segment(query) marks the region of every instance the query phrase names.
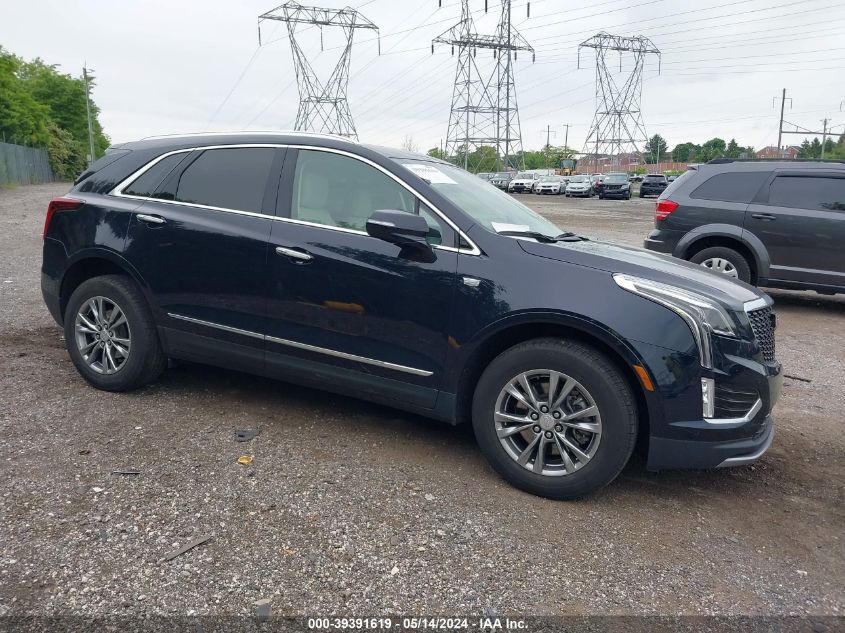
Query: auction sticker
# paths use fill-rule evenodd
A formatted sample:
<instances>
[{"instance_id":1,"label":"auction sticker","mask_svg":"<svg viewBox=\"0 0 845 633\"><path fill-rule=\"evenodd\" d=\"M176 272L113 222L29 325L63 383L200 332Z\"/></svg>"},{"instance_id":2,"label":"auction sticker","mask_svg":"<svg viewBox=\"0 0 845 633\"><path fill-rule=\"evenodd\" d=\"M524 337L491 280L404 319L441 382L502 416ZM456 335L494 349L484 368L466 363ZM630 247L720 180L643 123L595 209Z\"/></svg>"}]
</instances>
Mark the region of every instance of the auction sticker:
<instances>
[{"instance_id":1,"label":"auction sticker","mask_svg":"<svg viewBox=\"0 0 845 633\"><path fill-rule=\"evenodd\" d=\"M432 184L457 184L456 182L443 172L432 165L416 164L404 164L405 167L413 172L420 177Z\"/></svg>"}]
</instances>

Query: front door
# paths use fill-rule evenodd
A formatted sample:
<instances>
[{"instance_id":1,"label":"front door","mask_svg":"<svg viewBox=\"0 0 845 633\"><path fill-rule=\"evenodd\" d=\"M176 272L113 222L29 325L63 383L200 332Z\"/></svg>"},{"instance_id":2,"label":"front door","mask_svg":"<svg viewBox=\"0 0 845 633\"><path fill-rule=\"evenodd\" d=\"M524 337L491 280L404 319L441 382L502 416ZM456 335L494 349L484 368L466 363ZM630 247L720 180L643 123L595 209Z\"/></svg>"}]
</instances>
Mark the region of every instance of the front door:
<instances>
[{"instance_id":1,"label":"front door","mask_svg":"<svg viewBox=\"0 0 845 633\"><path fill-rule=\"evenodd\" d=\"M340 381L354 381L364 389L369 382L379 393L422 407L433 407L442 375L458 253L438 246L454 246L455 234L408 189L382 169L365 160L326 150L290 150L286 160L279 209L280 220L273 224L270 245L267 357L268 368L286 365L291 358L332 367ZM366 234L366 221L374 211L385 209L421 214L429 222L433 257L416 258L402 254L399 247Z\"/></svg>"},{"instance_id":2,"label":"front door","mask_svg":"<svg viewBox=\"0 0 845 633\"><path fill-rule=\"evenodd\" d=\"M769 278L839 286L845 286L845 257L842 252L845 241L845 174L822 170L810 172L803 170L776 172L768 187L746 210L744 228L761 239L768 251L771 262Z\"/></svg>"},{"instance_id":3,"label":"front door","mask_svg":"<svg viewBox=\"0 0 845 633\"><path fill-rule=\"evenodd\" d=\"M126 256L147 283L154 308L159 311L159 321L165 325L166 343L171 352L189 356L242 356L243 366L234 359L226 359L229 366L256 370L262 362L266 296L267 250L284 150L271 147L246 147L191 151L162 161L180 159L178 166L159 184L143 183L144 175L124 190L124 194L147 198L132 217L126 244Z\"/></svg>"}]
</instances>

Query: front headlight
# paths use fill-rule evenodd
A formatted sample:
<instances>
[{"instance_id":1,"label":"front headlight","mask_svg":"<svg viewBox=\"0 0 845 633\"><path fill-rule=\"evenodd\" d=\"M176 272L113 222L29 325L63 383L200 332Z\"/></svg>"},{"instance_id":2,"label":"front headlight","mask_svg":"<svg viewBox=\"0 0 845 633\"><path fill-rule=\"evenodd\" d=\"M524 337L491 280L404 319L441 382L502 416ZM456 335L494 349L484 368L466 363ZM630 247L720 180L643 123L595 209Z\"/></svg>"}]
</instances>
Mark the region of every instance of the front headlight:
<instances>
[{"instance_id":1,"label":"front headlight","mask_svg":"<svg viewBox=\"0 0 845 633\"><path fill-rule=\"evenodd\" d=\"M702 366L712 369L712 355L711 334L714 333L725 336L737 337L738 333L733 321L727 311L715 301L696 293L656 281L615 273L614 280L621 288L644 297L675 311L689 326L698 347Z\"/></svg>"}]
</instances>

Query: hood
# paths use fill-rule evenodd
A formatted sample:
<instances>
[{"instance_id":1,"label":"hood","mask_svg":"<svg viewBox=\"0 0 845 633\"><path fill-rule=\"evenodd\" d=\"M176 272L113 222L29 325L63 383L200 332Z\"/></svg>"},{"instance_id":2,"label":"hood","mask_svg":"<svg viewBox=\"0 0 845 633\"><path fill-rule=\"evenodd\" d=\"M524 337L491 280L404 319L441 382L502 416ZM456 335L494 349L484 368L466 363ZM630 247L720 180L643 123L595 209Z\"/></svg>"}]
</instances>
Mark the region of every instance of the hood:
<instances>
[{"instance_id":1,"label":"hood","mask_svg":"<svg viewBox=\"0 0 845 633\"><path fill-rule=\"evenodd\" d=\"M677 286L716 300L727 307L740 312L744 310L743 303L764 297L764 293L749 285L707 270L702 267L676 258L640 248L604 241L561 242L549 244L519 239L520 246L528 254L594 268L612 273L622 273Z\"/></svg>"},{"instance_id":2,"label":"hood","mask_svg":"<svg viewBox=\"0 0 845 633\"><path fill-rule=\"evenodd\" d=\"M569 182L567 186L575 188L588 188L590 185L590 183L584 182Z\"/></svg>"}]
</instances>

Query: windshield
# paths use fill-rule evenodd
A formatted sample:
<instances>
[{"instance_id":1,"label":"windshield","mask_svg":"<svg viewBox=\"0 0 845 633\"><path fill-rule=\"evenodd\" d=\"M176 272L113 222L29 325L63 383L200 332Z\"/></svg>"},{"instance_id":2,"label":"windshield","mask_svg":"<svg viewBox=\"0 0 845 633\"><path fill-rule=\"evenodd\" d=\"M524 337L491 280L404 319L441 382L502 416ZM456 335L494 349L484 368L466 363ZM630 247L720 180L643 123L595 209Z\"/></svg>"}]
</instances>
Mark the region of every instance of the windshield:
<instances>
[{"instance_id":1,"label":"windshield","mask_svg":"<svg viewBox=\"0 0 845 633\"><path fill-rule=\"evenodd\" d=\"M622 183L628 181L627 175L621 174L610 174L605 177L603 181L610 183Z\"/></svg>"},{"instance_id":2,"label":"windshield","mask_svg":"<svg viewBox=\"0 0 845 633\"><path fill-rule=\"evenodd\" d=\"M510 174L506 172L495 173L495 177L499 179L506 179L510 177Z\"/></svg>"},{"instance_id":3,"label":"windshield","mask_svg":"<svg viewBox=\"0 0 845 633\"><path fill-rule=\"evenodd\" d=\"M541 178L541 182L559 182L560 178L557 176L546 176Z\"/></svg>"},{"instance_id":4,"label":"windshield","mask_svg":"<svg viewBox=\"0 0 845 633\"><path fill-rule=\"evenodd\" d=\"M487 230L493 232L505 230L514 231L531 231L553 237L562 233L561 229L507 194L480 181L477 177L451 165L407 159L399 159L400 163L426 181L436 190Z\"/></svg>"},{"instance_id":5,"label":"windshield","mask_svg":"<svg viewBox=\"0 0 845 633\"><path fill-rule=\"evenodd\" d=\"M531 173L525 172L519 172L516 176L517 179L533 179L534 177L535 176Z\"/></svg>"},{"instance_id":6,"label":"windshield","mask_svg":"<svg viewBox=\"0 0 845 633\"><path fill-rule=\"evenodd\" d=\"M589 181L589 177L585 176L575 176L570 179L571 184L572 183L585 183Z\"/></svg>"}]
</instances>

